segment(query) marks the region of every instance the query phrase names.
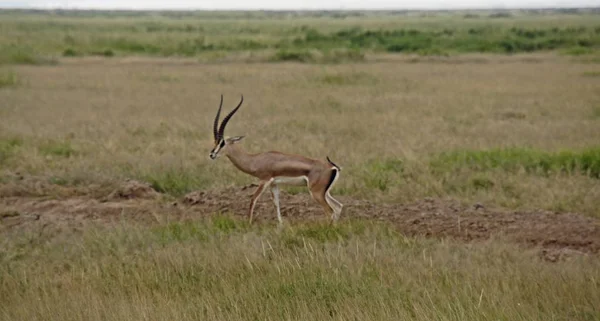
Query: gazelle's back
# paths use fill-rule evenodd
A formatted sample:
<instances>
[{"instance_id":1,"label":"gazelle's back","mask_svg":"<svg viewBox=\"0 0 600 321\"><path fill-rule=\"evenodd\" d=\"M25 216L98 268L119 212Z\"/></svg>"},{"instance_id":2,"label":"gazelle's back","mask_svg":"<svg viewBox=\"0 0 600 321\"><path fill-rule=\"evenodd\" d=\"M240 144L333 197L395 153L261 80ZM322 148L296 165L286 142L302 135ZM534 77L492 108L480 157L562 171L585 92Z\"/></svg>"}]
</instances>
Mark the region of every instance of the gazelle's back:
<instances>
[{"instance_id":1,"label":"gazelle's back","mask_svg":"<svg viewBox=\"0 0 600 321\"><path fill-rule=\"evenodd\" d=\"M327 168L324 163L317 160L306 157L300 155L288 154L275 151L271 151L255 155L255 159L257 172L256 173L258 177L265 178L277 177L281 176L288 177L308 177L312 171L319 170L326 170Z\"/></svg>"}]
</instances>

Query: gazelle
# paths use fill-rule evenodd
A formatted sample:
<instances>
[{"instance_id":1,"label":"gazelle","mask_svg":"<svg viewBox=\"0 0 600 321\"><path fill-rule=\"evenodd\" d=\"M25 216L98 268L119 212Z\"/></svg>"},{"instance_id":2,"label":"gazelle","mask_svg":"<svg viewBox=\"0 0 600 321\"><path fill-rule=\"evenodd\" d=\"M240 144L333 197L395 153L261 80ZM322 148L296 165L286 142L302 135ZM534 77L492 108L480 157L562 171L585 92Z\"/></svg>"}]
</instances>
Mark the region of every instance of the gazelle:
<instances>
[{"instance_id":1,"label":"gazelle","mask_svg":"<svg viewBox=\"0 0 600 321\"><path fill-rule=\"evenodd\" d=\"M219 119L223 102L223 95L221 95L221 102L214 121L213 132L215 145L210 154L211 159L216 159L220 153L228 157L235 167L245 173L254 176L260 180L259 184L251 199L248 215L250 223L252 223L254 209L257 201L266 188L270 188L277 213L279 224L283 224L279 201L279 185L294 185L307 186L311 195L323 208L326 214L331 217L332 222L336 222L343 208L343 204L333 198L330 194L330 190L339 177L340 168L327 157L327 162L296 155L274 151L252 154L247 153L237 144L245 136L224 137L224 131L231 117L236 113L243 103L243 95L237 106L228 114L224 118L219 127Z\"/></svg>"}]
</instances>

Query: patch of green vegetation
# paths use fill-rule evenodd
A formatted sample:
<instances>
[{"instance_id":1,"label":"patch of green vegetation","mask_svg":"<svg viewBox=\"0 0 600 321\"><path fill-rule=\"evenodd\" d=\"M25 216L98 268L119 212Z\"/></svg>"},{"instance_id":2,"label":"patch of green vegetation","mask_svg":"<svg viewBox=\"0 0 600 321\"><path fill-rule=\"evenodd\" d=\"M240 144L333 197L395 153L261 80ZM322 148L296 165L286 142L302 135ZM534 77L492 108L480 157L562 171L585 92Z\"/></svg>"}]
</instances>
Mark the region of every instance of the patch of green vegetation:
<instances>
[{"instance_id":1,"label":"patch of green vegetation","mask_svg":"<svg viewBox=\"0 0 600 321\"><path fill-rule=\"evenodd\" d=\"M10 138L8 139L0 139L0 165L1 165L6 162L7 159L13 155L15 150L23 144L23 141L19 138Z\"/></svg>"},{"instance_id":2,"label":"patch of green vegetation","mask_svg":"<svg viewBox=\"0 0 600 321\"><path fill-rule=\"evenodd\" d=\"M17 86L19 84L19 80L17 75L14 71L8 70L3 70L1 71L0 72L0 89L2 88L13 87Z\"/></svg>"},{"instance_id":3,"label":"patch of green vegetation","mask_svg":"<svg viewBox=\"0 0 600 321\"><path fill-rule=\"evenodd\" d=\"M402 174L404 171L404 161L397 159L384 159L382 160L377 160L371 161L365 164L363 178L365 186L369 189L375 189L384 192L386 191L395 184L401 183L402 178Z\"/></svg>"},{"instance_id":4,"label":"patch of green vegetation","mask_svg":"<svg viewBox=\"0 0 600 321\"><path fill-rule=\"evenodd\" d=\"M175 196L180 196L195 190L201 189L208 186L209 182L200 176L195 174L189 170L181 168L170 167L146 173L141 175L142 180L149 182L156 191L169 194Z\"/></svg>"},{"instance_id":5,"label":"patch of green vegetation","mask_svg":"<svg viewBox=\"0 0 600 321\"><path fill-rule=\"evenodd\" d=\"M43 154L47 156L55 156L68 158L75 155L77 152L73 147L69 141L50 141L38 147L38 150Z\"/></svg>"},{"instance_id":6,"label":"patch of green vegetation","mask_svg":"<svg viewBox=\"0 0 600 321\"><path fill-rule=\"evenodd\" d=\"M578 51L590 52L600 44L600 36L584 27L573 27L537 29L515 27L509 28L491 28L487 26L481 26L464 29L452 28L435 29L431 30L410 28L406 29L378 30L355 28L345 29L328 34L312 29L306 31L304 37L297 38L293 43L296 48L314 48L318 49L335 48L347 48L379 50L396 53L400 52L413 53L424 55L447 55L451 52L487 52L506 53L529 52L562 48L569 48L569 52L574 53Z\"/></svg>"},{"instance_id":7,"label":"patch of green vegetation","mask_svg":"<svg viewBox=\"0 0 600 321\"><path fill-rule=\"evenodd\" d=\"M5 64L37 65L41 65L56 64L56 60L38 55L34 53L33 49L28 49L17 47L11 46L3 47L5 48L0 47L0 65Z\"/></svg>"},{"instance_id":8,"label":"patch of green vegetation","mask_svg":"<svg viewBox=\"0 0 600 321\"><path fill-rule=\"evenodd\" d=\"M311 239L322 243L335 241L334 242L344 241L353 236L358 236L365 233L366 227L363 222L358 221L352 223L333 225L326 223L322 223L306 224L295 228L293 234L298 237Z\"/></svg>"},{"instance_id":9,"label":"patch of green vegetation","mask_svg":"<svg viewBox=\"0 0 600 321\"><path fill-rule=\"evenodd\" d=\"M92 51L91 54L94 55L98 56L111 57L115 56L115 54L113 50L111 49L103 49L105 50L96 51Z\"/></svg>"},{"instance_id":10,"label":"patch of green vegetation","mask_svg":"<svg viewBox=\"0 0 600 321\"><path fill-rule=\"evenodd\" d=\"M167 244L175 242L188 241L207 241L212 237L230 234L236 232L243 232L247 230L249 226L246 220L240 220L224 214L216 214L203 221L186 221L174 222L153 228L152 233L157 237L161 244Z\"/></svg>"},{"instance_id":11,"label":"patch of green vegetation","mask_svg":"<svg viewBox=\"0 0 600 321\"><path fill-rule=\"evenodd\" d=\"M97 40L97 45L111 50L111 51L134 54L145 54L154 55L161 54L162 50L160 42L153 42L140 40L133 38L121 36L116 37L108 37Z\"/></svg>"},{"instance_id":12,"label":"patch of green vegetation","mask_svg":"<svg viewBox=\"0 0 600 321\"><path fill-rule=\"evenodd\" d=\"M62 54L65 57L75 57L80 55L76 50L71 48L68 48L64 50Z\"/></svg>"},{"instance_id":13,"label":"patch of green vegetation","mask_svg":"<svg viewBox=\"0 0 600 321\"><path fill-rule=\"evenodd\" d=\"M595 119L600 119L600 106L597 106L592 109L592 117Z\"/></svg>"},{"instance_id":14,"label":"patch of green vegetation","mask_svg":"<svg viewBox=\"0 0 600 321\"><path fill-rule=\"evenodd\" d=\"M288 17L256 14L232 15L215 14L198 20L198 16L174 17L165 12L155 13L156 16L131 16L129 21L111 19L119 14L97 20L83 19L76 14L48 15L42 12L35 15L36 19L23 19L28 13L22 12L1 21L0 26L7 36L0 38L0 63L36 64L52 62L41 57L59 56L100 55L110 57L116 54L126 55L181 56L193 57L216 53L225 55L230 52L277 51L270 61L285 61L337 63L363 61L365 52L409 53L430 56L443 56L459 53L483 52L512 53L558 50L571 55L582 55L599 51L600 35L591 15L582 16L582 21L559 15L554 19L540 19L531 15L524 19L513 19L502 15L511 13L472 14L448 16L435 23L434 15L424 18L408 17L400 22L397 18L398 13L348 14L337 13L327 14L322 13L294 14ZM331 20L306 20L306 16L325 17ZM352 20L340 21L341 16L353 16ZM374 19L383 19L383 23L373 24Z\"/></svg>"},{"instance_id":15,"label":"patch of green vegetation","mask_svg":"<svg viewBox=\"0 0 600 321\"><path fill-rule=\"evenodd\" d=\"M477 190L487 190L491 188L495 185L494 181L487 177L483 176L479 176L471 178L471 185Z\"/></svg>"},{"instance_id":16,"label":"patch of green vegetation","mask_svg":"<svg viewBox=\"0 0 600 321\"><path fill-rule=\"evenodd\" d=\"M222 215L218 215L213 217L212 216L211 222L212 220L212 225L216 230L227 233L230 232L237 230L239 228L238 223L241 223L232 218L228 216Z\"/></svg>"},{"instance_id":17,"label":"patch of green vegetation","mask_svg":"<svg viewBox=\"0 0 600 321\"><path fill-rule=\"evenodd\" d=\"M433 158L430 162L430 166L434 172L440 173L456 171L462 168L468 168L477 171L484 171L494 169L500 169L508 171L513 171L524 170L529 173L545 175L552 173L582 173L595 178L600 178L600 148L591 148L581 151L576 152L572 151L565 151L554 153L545 152L526 148L508 148L506 149L496 149L480 151L455 151L444 153Z\"/></svg>"},{"instance_id":18,"label":"patch of green vegetation","mask_svg":"<svg viewBox=\"0 0 600 321\"><path fill-rule=\"evenodd\" d=\"M360 72L362 73L351 73L345 74L341 73L333 74L326 74L319 78L318 80L324 84L340 86L349 85L355 85L372 84L376 83L376 79L368 74Z\"/></svg>"},{"instance_id":19,"label":"patch of green vegetation","mask_svg":"<svg viewBox=\"0 0 600 321\"><path fill-rule=\"evenodd\" d=\"M586 77L600 77L600 71L587 71L582 74L582 75Z\"/></svg>"},{"instance_id":20,"label":"patch of green vegetation","mask_svg":"<svg viewBox=\"0 0 600 321\"><path fill-rule=\"evenodd\" d=\"M53 176L49 178L49 182L52 184L56 185L65 186L69 185L69 181L68 179L61 177Z\"/></svg>"},{"instance_id":21,"label":"patch of green vegetation","mask_svg":"<svg viewBox=\"0 0 600 321\"><path fill-rule=\"evenodd\" d=\"M185 222L175 222L165 225L153 228L152 230L153 234L157 237L161 244L165 244L190 240L199 241L204 241L208 240L210 229L207 228L202 224L187 221Z\"/></svg>"},{"instance_id":22,"label":"patch of green vegetation","mask_svg":"<svg viewBox=\"0 0 600 321\"><path fill-rule=\"evenodd\" d=\"M342 48L338 49L335 49L324 52L324 57L320 60L325 63L331 63L335 64L338 63L361 62L365 60L365 55L360 49L354 48Z\"/></svg>"},{"instance_id":23,"label":"patch of green vegetation","mask_svg":"<svg viewBox=\"0 0 600 321\"><path fill-rule=\"evenodd\" d=\"M594 51L592 48L579 46L572 46L574 47L570 47L563 50L562 51L563 54L568 55L576 56L587 55L594 53Z\"/></svg>"},{"instance_id":24,"label":"patch of green vegetation","mask_svg":"<svg viewBox=\"0 0 600 321\"><path fill-rule=\"evenodd\" d=\"M278 50L271 59L271 61L276 62L286 62L290 61L306 63L309 62L313 62L315 59L312 53L307 50Z\"/></svg>"}]
</instances>

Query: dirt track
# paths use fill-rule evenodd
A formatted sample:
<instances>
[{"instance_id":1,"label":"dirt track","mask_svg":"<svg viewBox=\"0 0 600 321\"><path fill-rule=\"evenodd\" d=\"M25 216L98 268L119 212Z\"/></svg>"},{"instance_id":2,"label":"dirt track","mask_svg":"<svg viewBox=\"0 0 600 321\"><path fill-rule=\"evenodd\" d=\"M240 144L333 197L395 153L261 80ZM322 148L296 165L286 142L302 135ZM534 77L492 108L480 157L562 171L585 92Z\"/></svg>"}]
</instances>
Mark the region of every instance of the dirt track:
<instances>
[{"instance_id":1,"label":"dirt track","mask_svg":"<svg viewBox=\"0 0 600 321\"><path fill-rule=\"evenodd\" d=\"M410 204L376 204L366 201L359 201L344 197L338 197L345 205L341 219L354 218L375 219L393 224L403 234L431 237L448 237L465 241L481 240L496 236L503 236L523 244L541 247L547 259L553 260L567 251L595 254L600 253L600 220L571 213L555 213L544 211L511 211L488 208L478 204L467 206L451 200L426 199ZM162 222L166 219L196 219L217 212L232 212L241 218L246 216L249 199L255 187L235 188L217 191L193 192L175 202L158 201L158 194L145 185L134 182L130 182L103 199L82 196L53 199L36 197L6 196L0 198L0 220L2 229L8 230L40 226L51 226L61 229L77 229L89 223L108 223L123 219L146 223ZM288 222L326 219L320 208L306 194L294 195L281 193L282 214ZM260 200L256 209L256 221L261 222L277 220L268 192Z\"/></svg>"}]
</instances>

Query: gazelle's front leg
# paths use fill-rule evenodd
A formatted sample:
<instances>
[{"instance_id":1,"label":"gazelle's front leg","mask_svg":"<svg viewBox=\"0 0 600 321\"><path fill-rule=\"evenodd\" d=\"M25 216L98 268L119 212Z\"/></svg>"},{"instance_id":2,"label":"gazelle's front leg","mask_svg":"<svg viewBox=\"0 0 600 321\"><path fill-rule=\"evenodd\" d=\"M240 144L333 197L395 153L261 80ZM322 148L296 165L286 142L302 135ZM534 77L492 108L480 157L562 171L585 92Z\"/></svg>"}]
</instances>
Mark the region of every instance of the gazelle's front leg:
<instances>
[{"instance_id":1,"label":"gazelle's front leg","mask_svg":"<svg viewBox=\"0 0 600 321\"><path fill-rule=\"evenodd\" d=\"M273 201L275 205L277 213L277 216L280 226L283 222L280 210L279 195L279 188L277 184L273 183L272 185L271 183L271 192L273 197Z\"/></svg>"},{"instance_id":2,"label":"gazelle's front leg","mask_svg":"<svg viewBox=\"0 0 600 321\"><path fill-rule=\"evenodd\" d=\"M270 180L262 181L259 184L259 185L256 190L252 197L249 212L249 222L251 225L253 217L253 213L256 203L258 199L264 191L264 189L270 185L272 183L273 179L268 179Z\"/></svg>"}]
</instances>

